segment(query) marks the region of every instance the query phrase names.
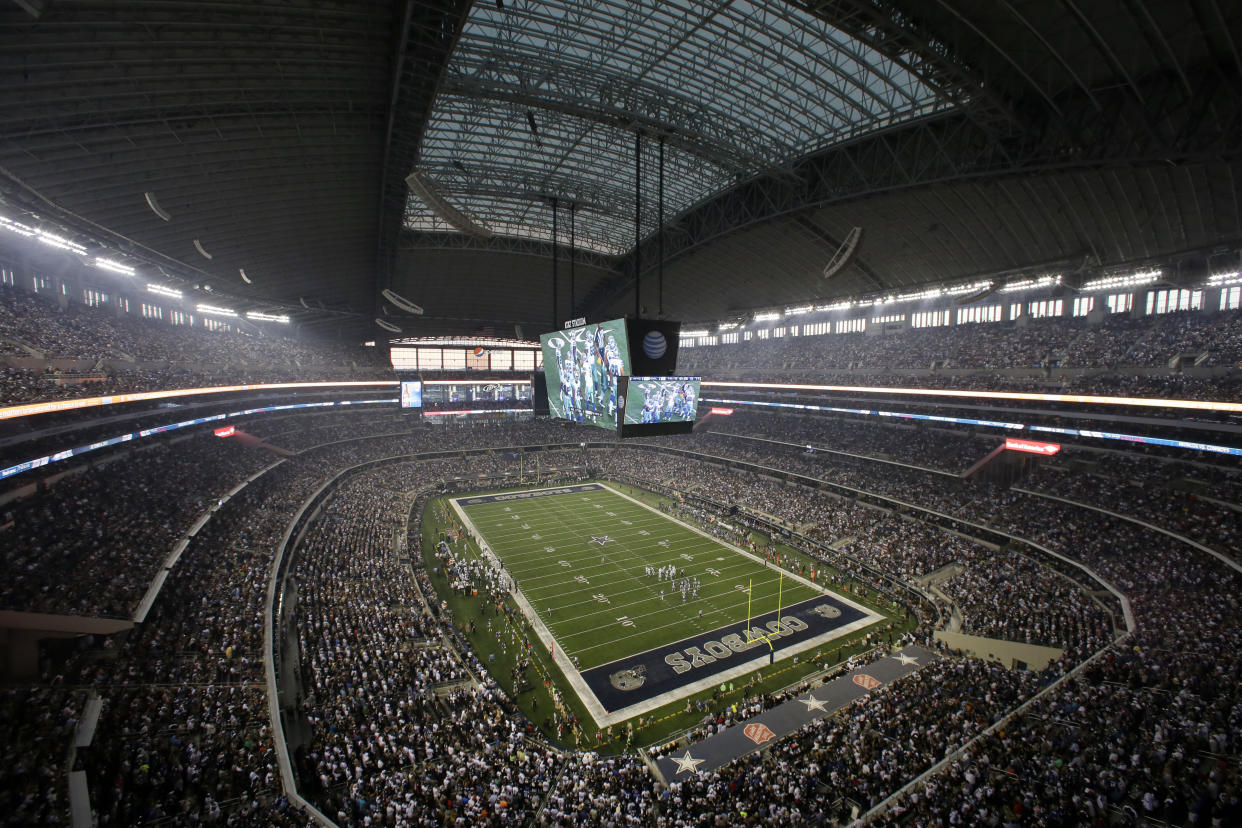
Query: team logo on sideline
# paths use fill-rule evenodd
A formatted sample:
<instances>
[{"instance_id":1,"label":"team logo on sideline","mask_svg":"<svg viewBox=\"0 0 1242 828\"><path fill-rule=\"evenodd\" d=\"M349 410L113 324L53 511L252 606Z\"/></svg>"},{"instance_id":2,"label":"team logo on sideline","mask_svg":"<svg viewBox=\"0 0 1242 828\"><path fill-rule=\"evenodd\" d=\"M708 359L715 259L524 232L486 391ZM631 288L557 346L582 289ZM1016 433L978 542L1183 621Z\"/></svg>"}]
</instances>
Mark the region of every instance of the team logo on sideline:
<instances>
[{"instance_id":1,"label":"team logo on sideline","mask_svg":"<svg viewBox=\"0 0 1242 828\"><path fill-rule=\"evenodd\" d=\"M760 723L753 723L746 726L743 731L745 736L750 739L758 745L762 745L765 742L773 739L776 735L767 725Z\"/></svg>"},{"instance_id":2,"label":"team logo on sideline","mask_svg":"<svg viewBox=\"0 0 1242 828\"><path fill-rule=\"evenodd\" d=\"M869 691L881 686L882 682L875 678L865 673L853 675L851 681Z\"/></svg>"},{"instance_id":3,"label":"team logo on sideline","mask_svg":"<svg viewBox=\"0 0 1242 828\"><path fill-rule=\"evenodd\" d=\"M830 604L821 604L813 607L813 611L825 619L832 619L839 618L842 614L840 609Z\"/></svg>"},{"instance_id":4,"label":"team logo on sideline","mask_svg":"<svg viewBox=\"0 0 1242 828\"><path fill-rule=\"evenodd\" d=\"M613 687L619 690L626 691L631 691L640 688L645 682L646 666L637 666L639 667L621 670L610 675L610 681Z\"/></svg>"}]
</instances>

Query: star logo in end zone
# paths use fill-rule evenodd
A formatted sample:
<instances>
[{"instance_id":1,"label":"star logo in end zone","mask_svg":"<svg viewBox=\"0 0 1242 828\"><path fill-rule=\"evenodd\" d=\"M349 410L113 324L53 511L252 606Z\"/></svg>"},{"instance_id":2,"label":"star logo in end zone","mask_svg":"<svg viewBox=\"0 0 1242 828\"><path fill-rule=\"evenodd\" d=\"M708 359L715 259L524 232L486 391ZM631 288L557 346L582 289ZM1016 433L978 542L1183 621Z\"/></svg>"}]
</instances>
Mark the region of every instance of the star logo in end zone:
<instances>
[{"instance_id":1,"label":"star logo in end zone","mask_svg":"<svg viewBox=\"0 0 1242 828\"><path fill-rule=\"evenodd\" d=\"M607 543L612 541L613 539L606 535L602 536L592 536L590 542L601 545L601 546Z\"/></svg>"},{"instance_id":2,"label":"star logo in end zone","mask_svg":"<svg viewBox=\"0 0 1242 828\"><path fill-rule=\"evenodd\" d=\"M762 745L765 742L773 739L776 735L767 725L760 723L753 723L746 726L743 731L744 735L758 745Z\"/></svg>"}]
</instances>

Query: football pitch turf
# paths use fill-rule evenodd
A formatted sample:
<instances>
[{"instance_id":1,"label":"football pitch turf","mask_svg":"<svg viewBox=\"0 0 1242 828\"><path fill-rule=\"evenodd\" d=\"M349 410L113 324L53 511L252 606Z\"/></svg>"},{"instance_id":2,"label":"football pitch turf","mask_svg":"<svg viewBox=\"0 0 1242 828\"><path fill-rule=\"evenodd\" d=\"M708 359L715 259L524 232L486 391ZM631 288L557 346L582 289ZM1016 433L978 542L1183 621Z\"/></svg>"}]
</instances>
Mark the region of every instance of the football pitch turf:
<instances>
[{"instance_id":1,"label":"football pitch turf","mask_svg":"<svg viewBox=\"0 0 1242 828\"><path fill-rule=\"evenodd\" d=\"M494 554L516 584L515 598L596 720L610 723L649 710L767 664L770 657L787 657L881 620L881 616L817 585L764 563L763 559L731 546L603 485L595 483L533 491L455 498L453 505L485 549ZM687 579L698 586L683 596L680 584ZM677 567L674 575L649 574L670 567Z\"/></svg>"}]
</instances>

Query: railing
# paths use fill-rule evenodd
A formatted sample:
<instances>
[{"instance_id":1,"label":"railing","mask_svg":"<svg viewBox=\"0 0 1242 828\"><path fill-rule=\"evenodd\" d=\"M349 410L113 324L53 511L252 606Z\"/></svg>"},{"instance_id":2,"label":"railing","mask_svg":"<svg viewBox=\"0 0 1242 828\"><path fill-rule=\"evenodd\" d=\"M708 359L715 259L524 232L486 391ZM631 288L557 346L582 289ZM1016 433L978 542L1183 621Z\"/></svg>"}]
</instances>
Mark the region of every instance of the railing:
<instances>
[{"instance_id":1,"label":"railing","mask_svg":"<svg viewBox=\"0 0 1242 828\"><path fill-rule=\"evenodd\" d=\"M133 613L132 620L136 623L142 623L156 600L169 574L192 539L207 521L226 503L249 484L282 463L282 459L262 469L244 480L216 501L192 524L174 547L153 579L140 603Z\"/></svg>"}]
</instances>

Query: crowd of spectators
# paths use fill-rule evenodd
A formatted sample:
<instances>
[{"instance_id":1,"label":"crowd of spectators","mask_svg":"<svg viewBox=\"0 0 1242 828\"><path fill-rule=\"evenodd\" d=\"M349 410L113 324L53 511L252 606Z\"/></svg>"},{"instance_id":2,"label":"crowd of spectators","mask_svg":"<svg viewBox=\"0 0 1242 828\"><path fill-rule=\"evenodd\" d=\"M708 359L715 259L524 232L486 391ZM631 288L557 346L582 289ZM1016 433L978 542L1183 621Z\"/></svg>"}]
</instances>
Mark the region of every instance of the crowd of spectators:
<instances>
[{"instance_id":1,"label":"crowd of spectators","mask_svg":"<svg viewBox=\"0 0 1242 828\"><path fill-rule=\"evenodd\" d=\"M390 540L408 512L411 492L438 480L503 473L503 454L459 460L402 464L372 471L341 487L298 549L296 576L307 713L316 734L300 765L317 802L341 824L408 820L418 814L430 824L447 824L464 817L471 824L518 824L528 821L542 802L538 824L669 824L696 824L708 814L737 817L739 785L751 772L746 763L715 775L708 797L690 796L691 782L658 794L644 765L632 758L565 757L538 741L473 657L462 661L429 617L419 617L417 578L393 560ZM827 813L827 802L817 802L823 776L835 770L842 795L866 802L923 768L925 754L903 751L877 761L858 757L866 772L845 765L839 770L825 759L823 774L805 775L800 759L826 756L837 735L809 747L791 742L789 768L741 821L787 824L798 814ZM907 722L892 712L899 707L913 718L936 720L941 705L968 712L957 714L975 725L955 727L961 740L991 722L993 704L1000 711L1034 680L999 668L952 660L964 691L981 695L966 708L957 694L894 700L884 713L858 713L848 726L870 734L883 725L893 734ZM711 466L648 451L594 451L586 459L607 474L646 480L692 479L713 491L730 476ZM753 495L773 481L747 475L739 485L747 499L774 506L796 492L769 493L770 502ZM467 678L467 684L437 698L435 686ZM933 750L941 729L932 726L925 735L927 750ZM570 449L559 453L572 460L582 455Z\"/></svg>"},{"instance_id":2,"label":"crowd of spectators","mask_svg":"<svg viewBox=\"0 0 1242 828\"><path fill-rule=\"evenodd\" d=\"M531 458L505 451L382 467L341 485L299 549L295 565L304 696L298 703L315 735L298 759L306 794L343 824L604 824L627 825L795 824L878 803L1110 638L1108 619L1087 597L1040 561L974 544L917 521L907 506L892 514L817 491L666 452L676 449L747 461L881 494L1016 535L1088 566L1128 598L1136 626L1131 636L983 741L897 809L894 821L942 819L977 824L1089 821L1128 808L1180 825L1224 820L1238 802L1239 707L1231 678L1241 667L1237 573L1218 560L1134 523L994 485L800 447L707 433L605 451L576 448L586 432L570 424L541 421L468 427L422 426L393 437L382 416L366 411L359 420L320 418L313 445L258 478L217 512L190 542L147 619L103 657L74 661L59 674L65 689L95 688L105 699L99 729L83 759L100 825L170 820L179 824L298 824L306 818L281 797L262 677L262 608L273 552L298 507L335 470L400 453L563 443L573 447L544 456L542 468L582 464L729 507L740 503L857 559L910 580L955 561L964 572L942 584L976 633L1067 646L1069 657L1042 676L953 656L727 768L659 789L640 759L565 752L542 741L464 642L427 612L425 582L393 553L414 492L444 479L510 476ZM60 809L46 760L37 760L49 787L23 789ZM169 467L164 489L193 478L198 469ZM31 705L45 713L64 709L60 695ZM129 516L140 515L147 501L134 498Z\"/></svg>"},{"instance_id":3,"label":"crowd of spectators","mask_svg":"<svg viewBox=\"0 0 1242 828\"><path fill-rule=\"evenodd\" d=\"M1242 511L1228 504L1192 493L1159 487L1153 480L1135 474L1120 479L1109 474L1070 472L1059 466L1043 466L1021 483L1023 488L1043 492L1141 519L1196 541L1223 554L1236 557L1242 545Z\"/></svg>"},{"instance_id":4,"label":"crowd of spectators","mask_svg":"<svg viewBox=\"0 0 1242 828\"><path fill-rule=\"evenodd\" d=\"M4 745L0 753L0 819L7 825L69 825L70 811L63 780L68 765L76 729L83 715L88 694L85 690L43 686L11 687L0 690L0 721L6 723Z\"/></svg>"},{"instance_id":5,"label":"crowd of spectators","mask_svg":"<svg viewBox=\"0 0 1242 828\"><path fill-rule=\"evenodd\" d=\"M1170 359L1188 354L1207 368L1235 368L1242 363L1242 311L1217 313L1185 312L1135 318L1110 314L1097 326L1082 318L1057 318L887 331L880 336L861 333L761 338L742 343L682 348L678 370L715 379L814 381L848 370L851 384L1107 393L1231 400L1242 394L1239 372L1169 371ZM128 392L242 383L393 378L386 349L302 341L265 331L216 330L167 323L4 286L0 290L0 404ZM81 364L71 369L50 360L74 360Z\"/></svg>"},{"instance_id":6,"label":"crowd of spectators","mask_svg":"<svg viewBox=\"0 0 1242 828\"><path fill-rule=\"evenodd\" d=\"M303 705L314 736L300 758L305 792L341 825L378 824L452 824L460 817L468 824L527 825L560 765L560 753L530 738L529 726L489 678L480 682L459 656L430 617L408 561L393 556L392 538L403 532L413 493L451 477L495 472L490 456L463 460L400 464L365 473L341 487L297 549L298 631L306 698Z\"/></svg>"},{"instance_id":7,"label":"crowd of spectators","mask_svg":"<svg viewBox=\"0 0 1242 828\"><path fill-rule=\"evenodd\" d=\"M1021 535L1089 565L1129 598L1137 630L1085 674L1042 700L1035 716L1011 722L997 749L1004 758L976 752L957 764L947 780L933 780L925 793L906 806L915 819L952 816L961 823L1001 824L1007 820L1091 821L1130 810L1177 824L1224 824L1239 796L1236 764L1220 762L1219 754L1236 754L1237 700L1223 679L1238 670L1237 571L1151 530L1077 507L1002 489L886 467L872 469L856 465L847 470L852 483ZM788 456L769 458L768 466L785 466Z\"/></svg>"},{"instance_id":8,"label":"crowd of spectators","mask_svg":"<svg viewBox=\"0 0 1242 828\"><path fill-rule=\"evenodd\" d=\"M708 426L715 433L790 442L809 447L864 455L868 457L912 464L954 473L962 472L998 445L1002 440L995 434L971 434L917 425L900 425L819 415L809 416L746 412L734 411L728 420L712 420Z\"/></svg>"},{"instance_id":9,"label":"crowd of spectators","mask_svg":"<svg viewBox=\"0 0 1242 828\"><path fill-rule=\"evenodd\" d=\"M1106 316L1102 324L1092 325L1084 318L1055 318L897 330L874 335L860 332L824 335L754 338L747 342L690 347L681 350L679 369L704 374L752 370L784 371L866 369L911 369L936 367L991 370L1026 369L1053 367L1165 367L1175 356L1208 354L1207 365L1236 366L1242 359L1242 325L1237 311L1209 315L1196 312L1156 315L1135 319L1128 316Z\"/></svg>"},{"instance_id":10,"label":"crowd of spectators","mask_svg":"<svg viewBox=\"0 0 1242 828\"><path fill-rule=\"evenodd\" d=\"M217 439L208 433L180 441L142 446L127 456L69 475L27 497L12 500L0 508L0 557L7 575L0 589L0 608L58 614L129 617L143 597L150 582L176 544L211 503L275 458Z\"/></svg>"},{"instance_id":11,"label":"crowd of spectators","mask_svg":"<svg viewBox=\"0 0 1242 828\"><path fill-rule=\"evenodd\" d=\"M110 308L92 307L74 302L60 303L55 296L45 296L6 286L0 288L0 336L8 341L8 353L14 353L13 341L33 348L48 358L85 359L96 360L113 356L141 362L202 363L261 367L330 364L361 367L386 365L387 354L377 349L345 346L329 342L307 343L283 336L242 333L238 322L236 331L212 331L205 328L173 325L118 312Z\"/></svg>"},{"instance_id":12,"label":"crowd of spectators","mask_svg":"<svg viewBox=\"0 0 1242 828\"><path fill-rule=\"evenodd\" d=\"M4 404L166 389L289 381L376 379L394 379L386 348L347 346L332 342L306 342L265 331L222 330L183 326L74 302L60 303L56 296L44 296L5 286L0 288L0 363L5 357L22 358L0 366L0 404ZM65 359L81 364L66 368Z\"/></svg>"},{"instance_id":13,"label":"crowd of spectators","mask_svg":"<svg viewBox=\"0 0 1242 828\"><path fill-rule=\"evenodd\" d=\"M269 721L263 674L263 620L267 581L273 553L292 515L318 484L327 467L312 463L299 467L286 463L267 471L219 509L191 541L170 574L145 622L131 630L109 658L81 659L66 666L66 681L96 687L105 700L96 735L84 758L92 805L101 825L128 825L165 820L173 824L302 825L306 820L282 795Z\"/></svg>"}]
</instances>

